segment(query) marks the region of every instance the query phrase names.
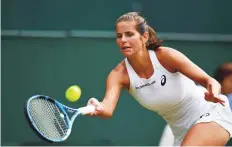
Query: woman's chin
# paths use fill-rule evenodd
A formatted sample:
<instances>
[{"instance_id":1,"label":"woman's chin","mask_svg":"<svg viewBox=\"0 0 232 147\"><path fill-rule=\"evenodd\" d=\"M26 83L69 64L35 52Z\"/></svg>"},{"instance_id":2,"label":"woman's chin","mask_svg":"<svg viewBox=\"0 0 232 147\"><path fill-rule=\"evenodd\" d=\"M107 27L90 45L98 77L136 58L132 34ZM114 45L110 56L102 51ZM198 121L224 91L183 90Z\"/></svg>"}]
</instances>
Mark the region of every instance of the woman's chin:
<instances>
[{"instance_id":1,"label":"woman's chin","mask_svg":"<svg viewBox=\"0 0 232 147\"><path fill-rule=\"evenodd\" d=\"M133 53L131 49L127 49L125 50L121 50L122 54L127 57L127 56L131 56Z\"/></svg>"}]
</instances>

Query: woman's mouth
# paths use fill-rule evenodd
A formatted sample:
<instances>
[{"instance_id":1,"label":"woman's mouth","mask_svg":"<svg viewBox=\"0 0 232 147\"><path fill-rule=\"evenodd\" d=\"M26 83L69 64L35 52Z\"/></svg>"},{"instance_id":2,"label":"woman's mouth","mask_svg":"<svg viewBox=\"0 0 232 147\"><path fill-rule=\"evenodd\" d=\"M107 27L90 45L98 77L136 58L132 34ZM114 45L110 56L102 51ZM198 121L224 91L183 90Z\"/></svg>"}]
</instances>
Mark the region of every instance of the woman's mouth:
<instances>
[{"instance_id":1,"label":"woman's mouth","mask_svg":"<svg viewBox=\"0 0 232 147\"><path fill-rule=\"evenodd\" d=\"M131 47L125 46L126 47L122 47L123 52L124 51L127 51L131 50Z\"/></svg>"}]
</instances>

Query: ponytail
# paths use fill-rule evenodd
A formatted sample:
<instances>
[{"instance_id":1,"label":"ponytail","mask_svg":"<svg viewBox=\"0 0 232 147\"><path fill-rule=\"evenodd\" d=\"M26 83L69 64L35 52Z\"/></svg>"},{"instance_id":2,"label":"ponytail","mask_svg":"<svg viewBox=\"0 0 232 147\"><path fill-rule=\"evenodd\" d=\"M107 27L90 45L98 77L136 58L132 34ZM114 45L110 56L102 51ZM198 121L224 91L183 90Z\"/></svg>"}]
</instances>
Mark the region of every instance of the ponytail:
<instances>
[{"instance_id":1,"label":"ponytail","mask_svg":"<svg viewBox=\"0 0 232 147\"><path fill-rule=\"evenodd\" d=\"M162 44L162 40L159 40L157 37L156 32L152 29L154 28L152 28L148 25L147 24L149 36L148 42L147 40L146 44L146 48L152 50L157 50Z\"/></svg>"}]
</instances>

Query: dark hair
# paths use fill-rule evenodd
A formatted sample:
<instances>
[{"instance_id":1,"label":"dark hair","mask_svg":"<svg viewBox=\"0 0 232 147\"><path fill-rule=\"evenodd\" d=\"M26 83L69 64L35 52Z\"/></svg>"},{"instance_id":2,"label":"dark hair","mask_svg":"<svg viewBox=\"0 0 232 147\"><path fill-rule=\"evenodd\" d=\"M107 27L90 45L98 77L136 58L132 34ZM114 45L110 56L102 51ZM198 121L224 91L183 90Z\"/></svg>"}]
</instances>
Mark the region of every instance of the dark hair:
<instances>
[{"instance_id":1,"label":"dark hair","mask_svg":"<svg viewBox=\"0 0 232 147\"><path fill-rule=\"evenodd\" d=\"M225 78L230 75L232 75L232 63L226 63L222 65L217 68L214 73L214 78L220 83L222 83Z\"/></svg>"},{"instance_id":2,"label":"dark hair","mask_svg":"<svg viewBox=\"0 0 232 147\"><path fill-rule=\"evenodd\" d=\"M135 29L142 35L146 32L150 33L149 34L149 38L147 42L146 43L146 48L151 50L155 50L159 47L161 46L162 42L162 40L159 40L157 37L156 33L147 23L147 22L144 17L143 17L137 12L129 12L131 13L127 13L123 15L117 19L116 26L119 22L126 21L134 21L136 22Z\"/></svg>"}]
</instances>

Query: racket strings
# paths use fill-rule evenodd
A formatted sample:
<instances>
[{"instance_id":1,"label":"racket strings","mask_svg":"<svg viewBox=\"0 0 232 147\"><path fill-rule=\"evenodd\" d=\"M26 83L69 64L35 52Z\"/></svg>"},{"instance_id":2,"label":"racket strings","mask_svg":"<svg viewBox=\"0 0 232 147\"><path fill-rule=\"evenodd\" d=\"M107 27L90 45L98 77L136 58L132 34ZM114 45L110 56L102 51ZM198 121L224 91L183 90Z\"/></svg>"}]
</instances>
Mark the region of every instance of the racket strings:
<instances>
[{"instance_id":1,"label":"racket strings","mask_svg":"<svg viewBox=\"0 0 232 147\"><path fill-rule=\"evenodd\" d=\"M32 118L32 120L37 128L45 137L55 140L60 140L66 135L68 128L68 126L64 116L60 111L55 104L47 100L43 99L34 99L36 100L32 100L29 106L29 111Z\"/></svg>"},{"instance_id":2,"label":"racket strings","mask_svg":"<svg viewBox=\"0 0 232 147\"><path fill-rule=\"evenodd\" d=\"M61 117L61 113L59 109L53 104L55 103L48 102L50 103L45 103L49 109L48 110L52 110L56 109L55 110L54 112L51 111L51 115L52 114L54 119L52 120L54 120L54 124L60 136L64 136L66 132L65 131L63 128L64 128L63 124L62 126L63 120Z\"/></svg>"}]
</instances>

